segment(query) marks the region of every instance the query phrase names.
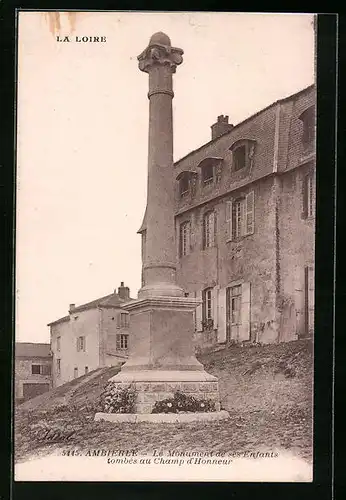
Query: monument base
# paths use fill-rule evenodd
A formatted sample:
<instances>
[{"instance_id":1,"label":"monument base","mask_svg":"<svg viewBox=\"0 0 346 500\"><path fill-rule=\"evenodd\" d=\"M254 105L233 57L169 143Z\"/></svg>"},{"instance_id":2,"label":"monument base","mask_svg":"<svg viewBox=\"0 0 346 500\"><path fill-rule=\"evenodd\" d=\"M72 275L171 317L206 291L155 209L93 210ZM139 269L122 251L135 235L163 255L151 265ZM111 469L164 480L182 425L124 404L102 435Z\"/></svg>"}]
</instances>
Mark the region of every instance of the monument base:
<instances>
[{"instance_id":1,"label":"monument base","mask_svg":"<svg viewBox=\"0 0 346 500\"><path fill-rule=\"evenodd\" d=\"M121 389L131 386L137 393L135 412L139 414L150 414L156 401L160 401L169 398L173 398L175 392L179 391L189 396L192 396L197 399L206 399L212 401L215 405L216 412L220 411L220 400L218 382L217 378L203 371L148 370L136 371L120 372L108 381L112 383L118 388Z\"/></svg>"},{"instance_id":2,"label":"monument base","mask_svg":"<svg viewBox=\"0 0 346 500\"><path fill-rule=\"evenodd\" d=\"M184 423L197 422L214 421L225 420L229 418L228 412L223 410L224 411L191 413L177 413L179 414L171 413L167 414L163 413L151 414L134 414L96 413L94 420L97 421L107 421L117 423L135 423L140 422L163 423Z\"/></svg>"}]
</instances>

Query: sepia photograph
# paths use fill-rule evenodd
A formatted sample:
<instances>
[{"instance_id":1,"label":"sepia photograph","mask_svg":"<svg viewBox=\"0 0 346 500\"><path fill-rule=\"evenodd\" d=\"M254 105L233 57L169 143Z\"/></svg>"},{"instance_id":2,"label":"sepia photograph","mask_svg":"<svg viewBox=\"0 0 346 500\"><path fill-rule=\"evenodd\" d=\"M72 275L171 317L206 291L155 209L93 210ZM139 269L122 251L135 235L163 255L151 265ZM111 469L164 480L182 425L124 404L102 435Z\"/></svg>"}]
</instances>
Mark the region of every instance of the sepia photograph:
<instances>
[{"instance_id":1,"label":"sepia photograph","mask_svg":"<svg viewBox=\"0 0 346 500\"><path fill-rule=\"evenodd\" d=\"M313 475L316 159L316 55L317 15L306 13L67 11L22 11L17 12L16 246L14 384L14 473L16 481L82 481L313 482Z\"/></svg>"}]
</instances>

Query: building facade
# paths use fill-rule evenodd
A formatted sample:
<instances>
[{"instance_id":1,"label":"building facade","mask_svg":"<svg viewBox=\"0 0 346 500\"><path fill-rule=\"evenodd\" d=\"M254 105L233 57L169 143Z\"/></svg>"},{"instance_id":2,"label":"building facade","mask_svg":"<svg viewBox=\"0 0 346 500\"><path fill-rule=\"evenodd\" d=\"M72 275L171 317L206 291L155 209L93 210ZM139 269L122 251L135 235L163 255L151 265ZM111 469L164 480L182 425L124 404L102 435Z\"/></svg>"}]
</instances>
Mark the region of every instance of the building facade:
<instances>
[{"instance_id":1,"label":"building facade","mask_svg":"<svg viewBox=\"0 0 346 500\"><path fill-rule=\"evenodd\" d=\"M122 282L118 290L113 293L77 307L74 303L69 305L69 314L49 324L53 359L53 367L52 371L53 387L56 387L85 374L100 367L114 365L127 359L129 346L128 325L129 327L128 313L122 309L122 304L131 300L129 288Z\"/></svg>"},{"instance_id":2,"label":"building facade","mask_svg":"<svg viewBox=\"0 0 346 500\"><path fill-rule=\"evenodd\" d=\"M314 255L315 219L315 87L311 86L293 95L276 102L235 126L228 122L228 116L219 116L217 122L211 126L212 136L211 141L177 161L174 166L175 197L176 201L175 214L178 272L178 282L188 294L202 301L195 314L195 342L198 347L234 342L256 342L267 343L288 341L312 335L314 326ZM142 236L142 255L145 251L145 216L139 232Z\"/></svg>"},{"instance_id":3,"label":"building facade","mask_svg":"<svg viewBox=\"0 0 346 500\"><path fill-rule=\"evenodd\" d=\"M49 344L41 343L25 343L17 342L15 345L15 401L19 403L50 390L52 387L52 356Z\"/></svg>"}]
</instances>

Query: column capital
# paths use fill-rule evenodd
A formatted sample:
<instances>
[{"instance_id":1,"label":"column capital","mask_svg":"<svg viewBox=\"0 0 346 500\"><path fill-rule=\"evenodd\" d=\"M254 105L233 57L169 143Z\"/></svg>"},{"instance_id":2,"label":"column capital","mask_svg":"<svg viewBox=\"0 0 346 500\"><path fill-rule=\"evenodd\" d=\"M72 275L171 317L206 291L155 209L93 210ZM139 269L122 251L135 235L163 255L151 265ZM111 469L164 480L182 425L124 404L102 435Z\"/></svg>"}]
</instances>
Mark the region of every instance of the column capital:
<instances>
[{"instance_id":1,"label":"column capital","mask_svg":"<svg viewBox=\"0 0 346 500\"><path fill-rule=\"evenodd\" d=\"M173 47L170 44L169 38L167 37L167 43L160 43L153 40L154 36L153 36L150 41L147 47L137 58L139 62L138 65L141 71L149 73L151 69L155 66L160 65L168 66L172 73L175 73L177 65L181 64L183 61L183 50L179 48Z\"/></svg>"}]
</instances>

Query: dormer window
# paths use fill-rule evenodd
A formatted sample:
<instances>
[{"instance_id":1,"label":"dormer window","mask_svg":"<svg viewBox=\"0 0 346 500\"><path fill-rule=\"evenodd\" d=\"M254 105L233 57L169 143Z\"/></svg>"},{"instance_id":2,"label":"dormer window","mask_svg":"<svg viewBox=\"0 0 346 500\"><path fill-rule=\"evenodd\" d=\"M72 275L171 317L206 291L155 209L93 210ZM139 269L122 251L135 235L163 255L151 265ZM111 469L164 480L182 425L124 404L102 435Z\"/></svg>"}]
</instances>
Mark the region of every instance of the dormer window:
<instances>
[{"instance_id":1,"label":"dormer window","mask_svg":"<svg viewBox=\"0 0 346 500\"><path fill-rule=\"evenodd\" d=\"M235 172L241 169L246 167L246 147L245 145L237 147L233 153L233 158L234 164L233 168Z\"/></svg>"},{"instance_id":2,"label":"dormer window","mask_svg":"<svg viewBox=\"0 0 346 500\"><path fill-rule=\"evenodd\" d=\"M214 178L214 169L212 164L208 164L204 166L202 170L202 179L205 184L207 184L213 182Z\"/></svg>"},{"instance_id":3,"label":"dormer window","mask_svg":"<svg viewBox=\"0 0 346 500\"><path fill-rule=\"evenodd\" d=\"M215 181L219 181L221 177L222 162L222 158L218 157L209 157L202 160L198 166L201 170L201 174L202 186L213 184Z\"/></svg>"},{"instance_id":4,"label":"dormer window","mask_svg":"<svg viewBox=\"0 0 346 500\"><path fill-rule=\"evenodd\" d=\"M256 142L252 140L248 139L242 139L237 141L232 145L230 149L232 152L232 169L234 172L250 168L252 161L254 153L255 147Z\"/></svg>"},{"instance_id":5,"label":"dormer window","mask_svg":"<svg viewBox=\"0 0 346 500\"><path fill-rule=\"evenodd\" d=\"M305 110L299 117L303 125L302 140L303 146L306 147L310 146L314 143L315 137L315 108L316 107L312 106Z\"/></svg>"},{"instance_id":6,"label":"dormer window","mask_svg":"<svg viewBox=\"0 0 346 500\"><path fill-rule=\"evenodd\" d=\"M189 177L188 175L184 175L180 180L180 185L179 183L180 191L180 196L182 197L188 194L189 190Z\"/></svg>"},{"instance_id":7,"label":"dormer window","mask_svg":"<svg viewBox=\"0 0 346 500\"><path fill-rule=\"evenodd\" d=\"M197 173L192 171L183 171L177 176L176 180L178 181L179 191L179 197L182 198L188 196L189 194L194 192L194 185L195 185L194 181L197 175Z\"/></svg>"}]
</instances>

